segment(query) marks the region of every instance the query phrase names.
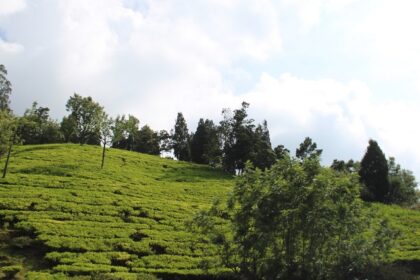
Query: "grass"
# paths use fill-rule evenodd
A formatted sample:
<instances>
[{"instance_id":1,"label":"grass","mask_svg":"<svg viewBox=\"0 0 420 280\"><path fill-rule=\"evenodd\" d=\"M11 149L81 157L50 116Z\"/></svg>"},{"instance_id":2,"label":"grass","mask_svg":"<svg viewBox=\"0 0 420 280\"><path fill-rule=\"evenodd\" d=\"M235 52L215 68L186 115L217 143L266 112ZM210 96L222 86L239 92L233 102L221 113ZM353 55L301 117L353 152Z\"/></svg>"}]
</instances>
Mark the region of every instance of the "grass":
<instances>
[{"instance_id":1,"label":"grass","mask_svg":"<svg viewBox=\"0 0 420 280\"><path fill-rule=\"evenodd\" d=\"M203 238L188 231L185 224L198 210L208 208L215 197L226 198L234 183L233 178L219 170L205 166L170 160L148 155L113 149L108 150L104 169L100 170L101 147L64 144L24 146L16 147L11 158L9 173L6 179L0 179L0 276L7 278L15 274L26 279L66 279L70 277L85 279L103 274L111 275L118 279L153 279L152 274L165 278L204 278L227 271L217 266L204 271L201 264L217 263L217 249ZM392 224L401 231L401 235L390 257L390 261L410 261L418 264L420 260L420 212L392 206L371 205L380 213L389 217Z\"/></svg>"}]
</instances>

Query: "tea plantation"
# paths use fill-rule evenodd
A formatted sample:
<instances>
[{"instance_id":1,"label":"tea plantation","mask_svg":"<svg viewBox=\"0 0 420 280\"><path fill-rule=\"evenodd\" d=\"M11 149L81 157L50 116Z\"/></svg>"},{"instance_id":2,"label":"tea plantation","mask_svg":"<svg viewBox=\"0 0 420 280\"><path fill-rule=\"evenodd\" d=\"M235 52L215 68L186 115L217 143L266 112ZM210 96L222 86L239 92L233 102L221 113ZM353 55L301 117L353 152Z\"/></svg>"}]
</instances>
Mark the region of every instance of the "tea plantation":
<instances>
[{"instance_id":1,"label":"tea plantation","mask_svg":"<svg viewBox=\"0 0 420 280\"><path fill-rule=\"evenodd\" d=\"M153 275L166 279L208 279L227 271L219 266L203 270L203 264L217 264L217 248L207 243L205 238L193 234L187 230L186 223L200 209L208 208L216 196L225 199L234 182L233 177L210 167L182 162L131 152L113 149L108 150L104 169L100 170L101 147L64 144L54 145L24 146L16 147L12 155L8 176L0 181L0 277L34 279L102 279L113 276L122 279L154 279ZM403 209L395 206L374 205L369 206L389 217L392 224L402 232L389 260L418 264L420 260L420 211Z\"/></svg>"}]
</instances>

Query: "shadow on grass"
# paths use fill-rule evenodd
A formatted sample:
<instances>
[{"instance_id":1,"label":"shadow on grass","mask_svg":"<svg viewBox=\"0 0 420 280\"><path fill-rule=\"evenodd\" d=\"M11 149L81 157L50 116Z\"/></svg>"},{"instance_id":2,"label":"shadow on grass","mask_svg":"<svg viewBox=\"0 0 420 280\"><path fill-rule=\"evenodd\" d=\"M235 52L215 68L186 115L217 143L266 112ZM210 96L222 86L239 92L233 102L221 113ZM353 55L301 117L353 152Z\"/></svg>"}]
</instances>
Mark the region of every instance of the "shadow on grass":
<instances>
[{"instance_id":1,"label":"shadow on grass","mask_svg":"<svg viewBox=\"0 0 420 280\"><path fill-rule=\"evenodd\" d=\"M220 169L213 168L205 165L189 165L191 166L173 167L164 167L163 171L163 175L157 178L158 181L181 182L198 182L210 180L214 180L229 179L234 177Z\"/></svg>"},{"instance_id":2,"label":"shadow on grass","mask_svg":"<svg viewBox=\"0 0 420 280\"><path fill-rule=\"evenodd\" d=\"M15 147L14 150L13 155L17 155L22 154L29 152L35 151L46 150L52 150L63 149L63 144L41 144L37 145L29 145L27 146L23 145L19 145L19 149L17 151Z\"/></svg>"},{"instance_id":3,"label":"shadow on grass","mask_svg":"<svg viewBox=\"0 0 420 280\"><path fill-rule=\"evenodd\" d=\"M75 171L79 170L79 166L75 165L63 164L59 165L56 165L38 166L28 168L24 168L17 170L17 172L27 174L34 174L51 176L55 176L70 177L74 176Z\"/></svg>"}]
</instances>

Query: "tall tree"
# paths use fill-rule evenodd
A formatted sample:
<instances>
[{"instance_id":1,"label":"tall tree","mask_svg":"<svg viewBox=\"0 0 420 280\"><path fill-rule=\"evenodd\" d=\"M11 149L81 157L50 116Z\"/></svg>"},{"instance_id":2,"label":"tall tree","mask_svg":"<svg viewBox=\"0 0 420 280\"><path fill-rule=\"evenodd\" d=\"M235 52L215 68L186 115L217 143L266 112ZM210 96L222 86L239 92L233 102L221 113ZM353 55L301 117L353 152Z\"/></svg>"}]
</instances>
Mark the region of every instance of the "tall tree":
<instances>
[{"instance_id":1,"label":"tall tree","mask_svg":"<svg viewBox=\"0 0 420 280\"><path fill-rule=\"evenodd\" d=\"M9 97L11 93L12 89L10 81L6 77L7 71L4 65L0 64L0 157L2 157L6 152L15 130L15 120L13 116L9 107Z\"/></svg>"},{"instance_id":2,"label":"tall tree","mask_svg":"<svg viewBox=\"0 0 420 280\"><path fill-rule=\"evenodd\" d=\"M190 136L188 130L187 125L182 113L180 112L179 111L176 121L172 135L173 146L174 152L175 157L179 160L188 161L190 160Z\"/></svg>"},{"instance_id":3,"label":"tall tree","mask_svg":"<svg viewBox=\"0 0 420 280\"><path fill-rule=\"evenodd\" d=\"M360 163L359 162L355 162L352 160L350 160L346 162L344 160L340 160L334 159L333 162L330 167L332 169L339 172L344 172L351 173L358 172Z\"/></svg>"},{"instance_id":4,"label":"tall tree","mask_svg":"<svg viewBox=\"0 0 420 280\"><path fill-rule=\"evenodd\" d=\"M290 157L290 151L282 145L279 145L274 148L274 152L277 160L279 160L288 157L286 158Z\"/></svg>"},{"instance_id":5,"label":"tall tree","mask_svg":"<svg viewBox=\"0 0 420 280\"><path fill-rule=\"evenodd\" d=\"M12 89L11 82L6 78L7 74L7 72L6 67L2 64L0 64L0 111L10 111L10 107L9 106L10 102L9 98L12 91Z\"/></svg>"},{"instance_id":6,"label":"tall tree","mask_svg":"<svg viewBox=\"0 0 420 280\"><path fill-rule=\"evenodd\" d=\"M0 158L4 155L5 155L8 149L9 144L13 137L13 136L16 126L15 124L16 120L11 113L5 110L0 110Z\"/></svg>"},{"instance_id":7,"label":"tall tree","mask_svg":"<svg viewBox=\"0 0 420 280\"><path fill-rule=\"evenodd\" d=\"M371 201L387 202L388 194L389 196L390 186L388 174L388 164L386 158L384 154L380 148L377 142L373 140L369 140L369 144L366 152L362 160L359 173L360 177L360 181L364 187L362 191L362 197L364 200Z\"/></svg>"},{"instance_id":8,"label":"tall tree","mask_svg":"<svg viewBox=\"0 0 420 280\"><path fill-rule=\"evenodd\" d=\"M115 120L115 124L113 128L113 134L114 136L112 146L116 148L124 149L132 151L135 150L136 143L139 129L139 120L135 117L129 114L127 120L124 114L123 116L118 116Z\"/></svg>"},{"instance_id":9,"label":"tall tree","mask_svg":"<svg viewBox=\"0 0 420 280\"><path fill-rule=\"evenodd\" d=\"M388 197L388 202L397 204L401 205L405 205L409 206L415 203L417 199L416 195L416 191L417 185L416 178L410 170L402 169L400 165L396 163L395 158L391 157L388 161L390 189Z\"/></svg>"},{"instance_id":10,"label":"tall tree","mask_svg":"<svg viewBox=\"0 0 420 280\"><path fill-rule=\"evenodd\" d=\"M33 102L32 107L26 110L23 116L20 121L20 125L18 128L18 135L21 141L25 144L36 144L57 143L62 141L62 136L59 124L51 119L49 115L49 107L44 107L38 106L37 102Z\"/></svg>"},{"instance_id":11,"label":"tall tree","mask_svg":"<svg viewBox=\"0 0 420 280\"><path fill-rule=\"evenodd\" d=\"M310 137L306 137L304 140L296 150L296 158L300 159L302 161L307 158L312 159L316 157L319 157L322 153L322 149L317 149L317 145L315 142L314 143Z\"/></svg>"},{"instance_id":12,"label":"tall tree","mask_svg":"<svg viewBox=\"0 0 420 280\"><path fill-rule=\"evenodd\" d=\"M252 160L255 167L262 169L270 168L272 164L276 161L276 155L273 150L271 144L270 136L266 120L264 120L262 124L258 125L255 131L254 150L254 156Z\"/></svg>"},{"instance_id":13,"label":"tall tree","mask_svg":"<svg viewBox=\"0 0 420 280\"><path fill-rule=\"evenodd\" d=\"M76 133L76 120L70 116L64 116L60 124L60 131L63 136L64 142L68 143L69 142L73 143L77 143L78 141Z\"/></svg>"},{"instance_id":14,"label":"tall tree","mask_svg":"<svg viewBox=\"0 0 420 280\"><path fill-rule=\"evenodd\" d=\"M99 144L100 140L100 125L101 117L103 113L103 107L101 106L90 97L83 97L75 93L74 95L70 97L66 105L66 109L71 113L67 118L71 119L71 123L75 124L74 130L77 140L80 144Z\"/></svg>"},{"instance_id":15,"label":"tall tree","mask_svg":"<svg viewBox=\"0 0 420 280\"><path fill-rule=\"evenodd\" d=\"M213 121L206 119L207 120L200 119L195 133L194 134L191 141L191 158L193 162L203 164L208 164L215 165L220 163L221 151L219 138L218 133L218 128L214 125Z\"/></svg>"},{"instance_id":16,"label":"tall tree","mask_svg":"<svg viewBox=\"0 0 420 280\"><path fill-rule=\"evenodd\" d=\"M226 171L233 173L237 172L241 173L245 166L246 161L254 159L254 145L255 136L254 131L255 127L253 119L248 119L247 110L250 104L246 102L242 102L241 108L233 111L233 116L229 115L230 110L224 110L224 119L220 124L225 134L223 137L224 141L223 152L223 166Z\"/></svg>"},{"instance_id":17,"label":"tall tree","mask_svg":"<svg viewBox=\"0 0 420 280\"><path fill-rule=\"evenodd\" d=\"M138 152L150 154L155 155L160 155L159 137L158 133L154 131L147 125L146 125L142 127L138 133L135 150Z\"/></svg>"},{"instance_id":18,"label":"tall tree","mask_svg":"<svg viewBox=\"0 0 420 280\"><path fill-rule=\"evenodd\" d=\"M113 119L108 116L105 112L102 112L99 123L100 139L102 146L102 153L101 170L104 166L106 150L106 147L112 143L112 128L114 123Z\"/></svg>"},{"instance_id":19,"label":"tall tree","mask_svg":"<svg viewBox=\"0 0 420 280\"><path fill-rule=\"evenodd\" d=\"M246 171L238 180L226 204L216 201L209 210L200 212L195 218L195 223L191 223L191 229L198 230L207 235L211 242L218 245L221 264L214 265L229 267L238 273L238 279L343 279L369 278L359 274L367 266L376 264L385 258L396 235L383 219L379 224L377 219L373 219L373 215L367 214L359 197L360 188L357 176L321 167L317 157L302 161L289 157L285 157L274 164L272 168L264 171L247 167Z\"/></svg>"},{"instance_id":20,"label":"tall tree","mask_svg":"<svg viewBox=\"0 0 420 280\"><path fill-rule=\"evenodd\" d=\"M160 130L158 134L159 140L159 148L160 152L170 152L172 149L172 142L171 135L165 130Z\"/></svg>"}]
</instances>

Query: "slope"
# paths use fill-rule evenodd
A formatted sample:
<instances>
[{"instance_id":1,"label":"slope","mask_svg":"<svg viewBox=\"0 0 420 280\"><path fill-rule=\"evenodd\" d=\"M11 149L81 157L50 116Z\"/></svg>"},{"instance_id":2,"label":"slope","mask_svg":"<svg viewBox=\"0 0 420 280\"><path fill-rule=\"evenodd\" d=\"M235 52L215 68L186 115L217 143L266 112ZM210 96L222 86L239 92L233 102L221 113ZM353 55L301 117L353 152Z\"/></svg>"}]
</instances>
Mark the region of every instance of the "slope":
<instances>
[{"instance_id":1,"label":"slope","mask_svg":"<svg viewBox=\"0 0 420 280\"><path fill-rule=\"evenodd\" d=\"M185 223L199 208L208 207L214 197L224 197L233 184L231 177L217 170L204 166L190 164L147 155L112 149L108 151L104 170L99 169L101 148L93 146L65 145L18 146L13 154L8 177L0 181L0 219L2 226L3 254L0 260L7 268L5 273L11 274L21 269L34 272L26 274L28 278L44 277L48 274L73 275L114 272L135 273L156 273L162 276L181 275L189 276L203 274L199 266L202 261L212 261L216 249L185 230ZM129 274L123 274L123 278L129 278Z\"/></svg>"},{"instance_id":2,"label":"slope","mask_svg":"<svg viewBox=\"0 0 420 280\"><path fill-rule=\"evenodd\" d=\"M175 277L185 279L210 277L226 270L222 269L202 270L203 264L217 262L216 248L204 239L189 232L184 224L200 209L208 208L216 196L224 199L234 183L233 178L218 170L205 166L170 160L148 155L113 149L108 151L104 170L100 169L101 147L64 144L55 145L21 146L16 148L11 159L9 174L6 179L0 179L0 273L5 278L15 275L31 279L65 279L72 277L89 279L93 276L101 277L105 274L124 279L137 279L140 272L146 279L150 273L169 280ZM392 224L402 232L396 246L391 252L390 260L409 264L414 267L418 266L420 259L420 212L397 207L372 204L372 208L382 215L388 216Z\"/></svg>"}]
</instances>

